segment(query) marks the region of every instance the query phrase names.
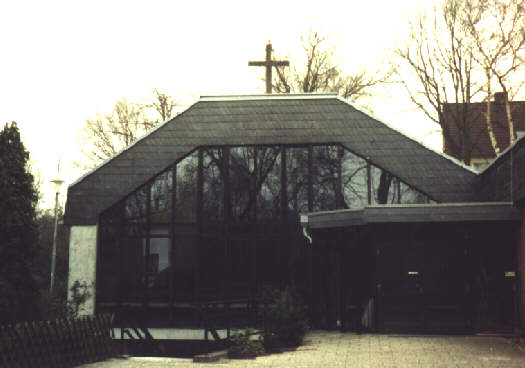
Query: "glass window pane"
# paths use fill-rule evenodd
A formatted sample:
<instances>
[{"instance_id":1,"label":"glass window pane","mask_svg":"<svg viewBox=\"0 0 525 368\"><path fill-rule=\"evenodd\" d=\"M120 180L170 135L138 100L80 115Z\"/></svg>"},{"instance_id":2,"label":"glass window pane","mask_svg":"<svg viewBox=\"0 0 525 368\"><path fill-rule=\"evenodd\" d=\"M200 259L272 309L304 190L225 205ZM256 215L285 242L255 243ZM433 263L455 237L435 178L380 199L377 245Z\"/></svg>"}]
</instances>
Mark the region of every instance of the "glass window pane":
<instances>
[{"instance_id":1,"label":"glass window pane","mask_svg":"<svg viewBox=\"0 0 525 368\"><path fill-rule=\"evenodd\" d=\"M258 147L256 155L257 164L256 167L257 171L256 176L256 197L257 205L256 212L257 220L262 222L275 221L280 218L281 198L281 158L280 147Z\"/></svg>"},{"instance_id":2,"label":"glass window pane","mask_svg":"<svg viewBox=\"0 0 525 368\"><path fill-rule=\"evenodd\" d=\"M150 289L152 289L155 296L167 296L169 288L170 264L170 238L150 238L150 246L148 264L147 284Z\"/></svg>"},{"instance_id":3,"label":"glass window pane","mask_svg":"<svg viewBox=\"0 0 525 368\"><path fill-rule=\"evenodd\" d=\"M349 151L344 150L343 154L342 169L342 183L344 199L343 208L349 208L351 209L362 208L368 204L367 170L367 165L366 160L356 155Z\"/></svg>"},{"instance_id":4,"label":"glass window pane","mask_svg":"<svg viewBox=\"0 0 525 368\"><path fill-rule=\"evenodd\" d=\"M125 216L125 211L124 202L120 202L103 212L100 216L100 227L108 226L105 228L109 231L113 231L110 229L115 229L110 225L124 224Z\"/></svg>"},{"instance_id":5,"label":"glass window pane","mask_svg":"<svg viewBox=\"0 0 525 368\"><path fill-rule=\"evenodd\" d=\"M333 210L337 209L337 193L339 185L339 175L338 170L340 163L340 158L338 152L339 146L313 146L312 178L313 200L313 211Z\"/></svg>"},{"instance_id":6,"label":"glass window pane","mask_svg":"<svg viewBox=\"0 0 525 368\"><path fill-rule=\"evenodd\" d=\"M304 147L299 148L286 148L286 161L287 183L287 192L288 210L295 214L304 213L308 212L308 148Z\"/></svg>"},{"instance_id":7,"label":"glass window pane","mask_svg":"<svg viewBox=\"0 0 525 368\"><path fill-rule=\"evenodd\" d=\"M255 241L248 238L242 238L238 239L230 239L231 265L231 273L232 283L230 292L231 296L237 296L248 295L251 288L255 269L255 265L253 262L253 254L252 243Z\"/></svg>"},{"instance_id":8,"label":"glass window pane","mask_svg":"<svg viewBox=\"0 0 525 368\"><path fill-rule=\"evenodd\" d=\"M196 223L197 190L198 153L195 152L185 158L177 164L176 175L176 222L181 224L188 223Z\"/></svg>"},{"instance_id":9,"label":"glass window pane","mask_svg":"<svg viewBox=\"0 0 525 368\"><path fill-rule=\"evenodd\" d=\"M151 186L147 185L133 193L126 199L124 204L126 220L129 222L145 222L147 214L147 206L148 192Z\"/></svg>"},{"instance_id":10,"label":"glass window pane","mask_svg":"<svg viewBox=\"0 0 525 368\"><path fill-rule=\"evenodd\" d=\"M234 222L253 222L255 214L255 198L254 194L256 177L254 169L254 159L255 147L235 147L230 149L230 182L232 213Z\"/></svg>"},{"instance_id":11,"label":"glass window pane","mask_svg":"<svg viewBox=\"0 0 525 368\"><path fill-rule=\"evenodd\" d=\"M169 234L169 231L168 226L164 225L162 225L152 224L150 230L150 235L153 236L166 236L166 238Z\"/></svg>"},{"instance_id":12,"label":"glass window pane","mask_svg":"<svg viewBox=\"0 0 525 368\"><path fill-rule=\"evenodd\" d=\"M144 276L145 266L144 262L145 258L144 255L143 238L128 238L122 248L121 255L121 261L119 266L121 270L121 280L122 278L121 288L122 294L125 300L130 301L143 301L144 293Z\"/></svg>"},{"instance_id":13,"label":"glass window pane","mask_svg":"<svg viewBox=\"0 0 525 368\"><path fill-rule=\"evenodd\" d=\"M205 149L203 156L203 223L213 223L222 222L224 219L224 175L223 171L225 166L224 163L223 149Z\"/></svg>"},{"instance_id":14,"label":"glass window pane","mask_svg":"<svg viewBox=\"0 0 525 368\"><path fill-rule=\"evenodd\" d=\"M223 237L217 236L201 235L201 247L199 269L200 278L199 279L199 292L205 296L212 297L218 297L224 292L223 288L225 280L226 260L225 241Z\"/></svg>"},{"instance_id":15,"label":"glass window pane","mask_svg":"<svg viewBox=\"0 0 525 368\"><path fill-rule=\"evenodd\" d=\"M372 165L371 169L372 191L372 204L407 204L428 203L428 197L422 193L414 189L402 182L394 175L386 171Z\"/></svg>"},{"instance_id":16,"label":"glass window pane","mask_svg":"<svg viewBox=\"0 0 525 368\"><path fill-rule=\"evenodd\" d=\"M189 298L193 296L194 290L194 270L196 263L196 251L198 248L198 236L195 229L179 229L184 232L175 234L175 244L173 262L174 271L173 272L173 295L182 298Z\"/></svg>"},{"instance_id":17,"label":"glass window pane","mask_svg":"<svg viewBox=\"0 0 525 368\"><path fill-rule=\"evenodd\" d=\"M150 197L151 201L150 207L151 215L151 223L163 223L167 224L171 222L171 209L172 177L172 173L170 169L164 173L156 177L151 186L151 193Z\"/></svg>"},{"instance_id":18,"label":"glass window pane","mask_svg":"<svg viewBox=\"0 0 525 368\"><path fill-rule=\"evenodd\" d=\"M277 237L273 238L265 237L258 237L256 240L257 247L256 252L257 285L258 291L268 286L273 287L278 287L280 282L281 269L277 266L279 261L277 249L281 239ZM272 264L272 268L268 266Z\"/></svg>"},{"instance_id":19,"label":"glass window pane","mask_svg":"<svg viewBox=\"0 0 525 368\"><path fill-rule=\"evenodd\" d=\"M395 177L392 174L373 165L371 165L371 178L372 204L389 204L396 203L397 198L396 193Z\"/></svg>"},{"instance_id":20,"label":"glass window pane","mask_svg":"<svg viewBox=\"0 0 525 368\"><path fill-rule=\"evenodd\" d=\"M97 261L97 300L102 301L113 301L119 294L119 282L121 269L120 266L120 245L122 241L121 236L119 233L117 224L101 225L99 235L99 253Z\"/></svg>"},{"instance_id":21,"label":"glass window pane","mask_svg":"<svg viewBox=\"0 0 525 368\"><path fill-rule=\"evenodd\" d=\"M421 204L430 202L428 197L424 194L420 192L401 182L400 185L400 203L411 204Z\"/></svg>"}]
</instances>

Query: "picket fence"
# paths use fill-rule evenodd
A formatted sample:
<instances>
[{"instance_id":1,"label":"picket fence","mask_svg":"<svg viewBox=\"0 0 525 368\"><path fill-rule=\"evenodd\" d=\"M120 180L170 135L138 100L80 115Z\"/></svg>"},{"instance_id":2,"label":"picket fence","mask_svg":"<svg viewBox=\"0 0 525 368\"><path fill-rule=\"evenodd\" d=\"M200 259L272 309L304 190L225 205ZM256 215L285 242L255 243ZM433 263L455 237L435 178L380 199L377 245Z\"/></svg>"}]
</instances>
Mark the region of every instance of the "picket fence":
<instances>
[{"instance_id":1,"label":"picket fence","mask_svg":"<svg viewBox=\"0 0 525 368\"><path fill-rule=\"evenodd\" d=\"M18 368L41 367L53 367L64 368L103 360L116 355L116 349L110 334L112 323L114 318L114 314L100 314L95 316L85 316L73 319L67 318L48 321L39 321L0 326L0 367Z\"/></svg>"}]
</instances>

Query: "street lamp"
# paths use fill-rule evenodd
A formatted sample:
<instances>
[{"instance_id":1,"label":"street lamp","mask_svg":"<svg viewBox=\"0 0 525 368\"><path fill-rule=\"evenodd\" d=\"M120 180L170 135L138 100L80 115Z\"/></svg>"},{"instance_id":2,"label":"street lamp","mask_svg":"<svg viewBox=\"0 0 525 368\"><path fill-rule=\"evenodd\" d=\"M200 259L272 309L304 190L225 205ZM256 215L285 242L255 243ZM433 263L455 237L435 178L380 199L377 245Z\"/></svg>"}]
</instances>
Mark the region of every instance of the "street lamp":
<instances>
[{"instance_id":1,"label":"street lamp","mask_svg":"<svg viewBox=\"0 0 525 368\"><path fill-rule=\"evenodd\" d=\"M55 205L54 228L53 242L52 251L51 268L50 283L50 292L54 291L53 290L56 260L56 241L57 233L58 211L58 199L61 187L64 182L63 180L57 178L51 181L54 185L56 197L55 195Z\"/></svg>"}]
</instances>

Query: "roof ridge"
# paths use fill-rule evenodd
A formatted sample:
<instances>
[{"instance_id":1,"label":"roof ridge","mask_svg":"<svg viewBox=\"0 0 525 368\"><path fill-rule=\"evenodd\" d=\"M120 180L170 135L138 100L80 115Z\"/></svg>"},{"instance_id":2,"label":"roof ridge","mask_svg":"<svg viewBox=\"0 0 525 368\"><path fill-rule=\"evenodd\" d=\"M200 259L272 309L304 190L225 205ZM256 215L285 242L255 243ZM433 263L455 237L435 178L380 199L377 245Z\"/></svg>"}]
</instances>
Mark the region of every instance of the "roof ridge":
<instances>
[{"instance_id":1,"label":"roof ridge","mask_svg":"<svg viewBox=\"0 0 525 368\"><path fill-rule=\"evenodd\" d=\"M335 91L330 93L304 93L292 94L288 93L272 94L257 94L223 95L201 95L198 101L206 102L215 101L228 101L251 100L267 100L290 99L325 99L336 98L338 94Z\"/></svg>"}]
</instances>

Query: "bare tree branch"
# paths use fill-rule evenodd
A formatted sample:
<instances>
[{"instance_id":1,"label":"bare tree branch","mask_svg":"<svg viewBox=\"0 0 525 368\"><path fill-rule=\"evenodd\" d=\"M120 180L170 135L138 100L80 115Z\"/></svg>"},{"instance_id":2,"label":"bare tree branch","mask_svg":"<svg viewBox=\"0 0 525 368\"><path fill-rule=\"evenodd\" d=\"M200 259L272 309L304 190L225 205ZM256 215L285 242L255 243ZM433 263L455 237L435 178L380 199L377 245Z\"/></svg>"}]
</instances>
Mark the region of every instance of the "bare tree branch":
<instances>
[{"instance_id":1,"label":"bare tree branch","mask_svg":"<svg viewBox=\"0 0 525 368\"><path fill-rule=\"evenodd\" d=\"M479 61L486 56L479 49L479 41L472 37L468 22L479 22L487 10L482 6L471 7L472 2L465 0L444 0L429 14L421 14L410 23L410 33L407 43L396 47L394 52L399 61L396 70L412 102L426 114L431 120L440 125L448 151L469 165L472 154L480 140L471 125L477 121L479 110L473 107L472 102L480 101L486 86L484 82L486 69ZM499 48L494 48L496 54L500 53ZM490 0L475 0L486 3Z\"/></svg>"},{"instance_id":2,"label":"bare tree branch","mask_svg":"<svg viewBox=\"0 0 525 368\"><path fill-rule=\"evenodd\" d=\"M486 117L487 127L495 153L500 153L493 131L490 108L492 96L491 91L494 85L499 85L506 97L505 102L510 144L516 139L510 103L521 88L525 79L521 74L525 68L525 7L522 0L473 0L466 2L462 16L470 37L476 46L476 60L486 71L487 112Z\"/></svg>"},{"instance_id":3,"label":"bare tree branch","mask_svg":"<svg viewBox=\"0 0 525 368\"><path fill-rule=\"evenodd\" d=\"M98 113L94 119L87 119L79 138L79 143L81 151L87 160L87 163L77 163L77 166L85 168L93 167L100 162L112 156L135 141L160 123L167 120L174 115L174 109L180 104L172 97L154 88L154 99L146 104L132 103L123 98L115 103L112 113L106 115Z\"/></svg>"},{"instance_id":4,"label":"bare tree branch","mask_svg":"<svg viewBox=\"0 0 525 368\"><path fill-rule=\"evenodd\" d=\"M388 82L392 73L390 69L384 72L369 73L364 69L350 75L345 75L335 60L335 48L329 45L327 38L314 31L310 31L307 37L301 37L302 44L306 61L305 65L294 65L290 68L277 67L277 76L272 85L273 90L279 93L291 93L336 92L344 98L352 101L371 96L371 87Z\"/></svg>"}]
</instances>

